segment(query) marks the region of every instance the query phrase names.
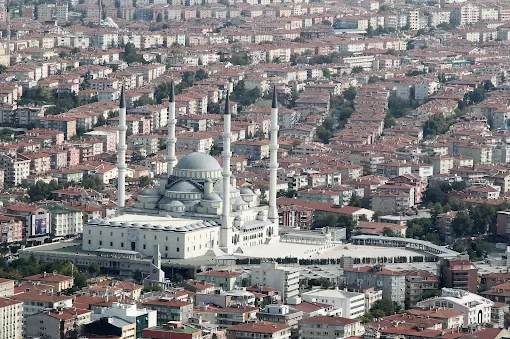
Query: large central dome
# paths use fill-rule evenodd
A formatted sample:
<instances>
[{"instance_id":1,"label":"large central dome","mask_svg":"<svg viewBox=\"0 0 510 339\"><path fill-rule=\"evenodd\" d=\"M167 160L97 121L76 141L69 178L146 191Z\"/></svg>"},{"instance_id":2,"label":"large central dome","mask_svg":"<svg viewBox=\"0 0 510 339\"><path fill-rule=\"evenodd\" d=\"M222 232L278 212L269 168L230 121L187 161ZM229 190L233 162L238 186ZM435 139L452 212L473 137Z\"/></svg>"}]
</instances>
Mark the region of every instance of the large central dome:
<instances>
[{"instance_id":1,"label":"large central dome","mask_svg":"<svg viewBox=\"0 0 510 339\"><path fill-rule=\"evenodd\" d=\"M199 152L195 152L186 155L182 157L176 165L174 169L174 175L182 178L203 179L216 179L221 177L221 173L222 169L216 159L208 154Z\"/></svg>"}]
</instances>

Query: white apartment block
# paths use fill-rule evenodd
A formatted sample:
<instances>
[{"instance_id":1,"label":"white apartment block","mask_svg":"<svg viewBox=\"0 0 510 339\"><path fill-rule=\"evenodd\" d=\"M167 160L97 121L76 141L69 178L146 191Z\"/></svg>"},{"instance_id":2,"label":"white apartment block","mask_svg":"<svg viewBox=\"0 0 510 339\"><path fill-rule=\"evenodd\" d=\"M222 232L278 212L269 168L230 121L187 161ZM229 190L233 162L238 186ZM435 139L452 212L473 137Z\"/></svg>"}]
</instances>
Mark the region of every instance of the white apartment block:
<instances>
[{"instance_id":1,"label":"white apartment block","mask_svg":"<svg viewBox=\"0 0 510 339\"><path fill-rule=\"evenodd\" d=\"M480 11L479 7L471 4L462 4L460 5L452 5L447 8L450 10L450 21L454 24L463 26L472 23L478 22L480 17Z\"/></svg>"},{"instance_id":2,"label":"white apartment block","mask_svg":"<svg viewBox=\"0 0 510 339\"><path fill-rule=\"evenodd\" d=\"M428 23L430 27L436 27L440 24L445 23L450 23L450 12L446 10L433 10L428 13L428 19L429 19Z\"/></svg>"},{"instance_id":3,"label":"white apartment block","mask_svg":"<svg viewBox=\"0 0 510 339\"><path fill-rule=\"evenodd\" d=\"M11 299L0 297L0 317L1 321L0 339L22 339L23 323L23 303L19 301Z\"/></svg>"},{"instance_id":4,"label":"white apartment block","mask_svg":"<svg viewBox=\"0 0 510 339\"><path fill-rule=\"evenodd\" d=\"M251 284L270 287L280 292L282 292L284 300L297 296L299 293L299 270L291 267L279 267L277 263L274 262L270 263L261 263L260 267L251 268Z\"/></svg>"},{"instance_id":5,"label":"white apartment block","mask_svg":"<svg viewBox=\"0 0 510 339\"><path fill-rule=\"evenodd\" d=\"M25 179L29 176L30 172L30 160L25 158L21 154L17 154L13 156L2 154L0 154L0 167L4 172L4 179L5 183L16 186L22 183L23 179Z\"/></svg>"},{"instance_id":6,"label":"white apartment block","mask_svg":"<svg viewBox=\"0 0 510 339\"><path fill-rule=\"evenodd\" d=\"M340 290L326 290L321 289L317 290L313 290L309 292L302 293L301 297L305 301L314 302L332 305L342 311L341 316L345 318L352 319L358 318L368 311L365 307L365 296L363 293L351 292Z\"/></svg>"}]
</instances>

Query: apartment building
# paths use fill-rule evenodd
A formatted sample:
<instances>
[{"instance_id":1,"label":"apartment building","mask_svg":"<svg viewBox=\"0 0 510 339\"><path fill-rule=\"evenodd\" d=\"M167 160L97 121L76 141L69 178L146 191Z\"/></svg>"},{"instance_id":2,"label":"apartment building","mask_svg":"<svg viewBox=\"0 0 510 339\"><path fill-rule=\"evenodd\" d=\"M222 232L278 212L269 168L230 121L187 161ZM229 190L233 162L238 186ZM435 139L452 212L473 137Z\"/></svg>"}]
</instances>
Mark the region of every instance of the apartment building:
<instances>
[{"instance_id":1,"label":"apartment building","mask_svg":"<svg viewBox=\"0 0 510 339\"><path fill-rule=\"evenodd\" d=\"M11 244L17 242L21 242L23 239L23 225L21 221L9 216L0 215L0 244ZM0 293L1 296L1 290Z\"/></svg>"},{"instance_id":2,"label":"apartment building","mask_svg":"<svg viewBox=\"0 0 510 339\"><path fill-rule=\"evenodd\" d=\"M217 287L227 291L234 289L236 285L239 286L241 285L241 272L223 271L215 271L205 271L197 274L196 279L203 282L213 284Z\"/></svg>"},{"instance_id":3,"label":"apartment building","mask_svg":"<svg viewBox=\"0 0 510 339\"><path fill-rule=\"evenodd\" d=\"M451 4L446 7L450 12L450 21L452 24L464 26L473 23L478 22L480 17L480 8L477 6L470 3L465 4Z\"/></svg>"},{"instance_id":4,"label":"apartment building","mask_svg":"<svg viewBox=\"0 0 510 339\"><path fill-rule=\"evenodd\" d=\"M55 115L51 116L40 117L36 119L36 124L42 128L47 129L53 129L58 130L64 132L66 140L70 140L72 138L76 135L77 126L77 122L75 117L71 117Z\"/></svg>"},{"instance_id":5,"label":"apartment building","mask_svg":"<svg viewBox=\"0 0 510 339\"><path fill-rule=\"evenodd\" d=\"M1 297L0 298L0 317L2 323L0 333L0 339L23 339L23 303L17 300Z\"/></svg>"},{"instance_id":6,"label":"apartment building","mask_svg":"<svg viewBox=\"0 0 510 339\"><path fill-rule=\"evenodd\" d=\"M363 293L352 292L335 289L336 290L324 290L320 289L318 290L313 290L309 292L305 292L301 294L302 299L306 301L327 304L331 305L341 310L341 316L350 319L357 319L369 310L365 306L365 294Z\"/></svg>"},{"instance_id":7,"label":"apartment building","mask_svg":"<svg viewBox=\"0 0 510 339\"><path fill-rule=\"evenodd\" d=\"M43 272L43 273L30 276L23 278L23 280L33 282L37 282L52 286L54 292L61 292L74 286L74 281L73 277L71 277L55 273L56 272L50 273Z\"/></svg>"},{"instance_id":8,"label":"apartment building","mask_svg":"<svg viewBox=\"0 0 510 339\"><path fill-rule=\"evenodd\" d=\"M405 303L405 288L406 284L405 279L405 274L401 272L393 271L386 269L381 265L377 265L372 267L368 266L353 268L345 268L344 273L346 284L356 286L372 287L378 290L382 290L382 294L383 298L388 298L396 302L403 307Z\"/></svg>"},{"instance_id":9,"label":"apartment building","mask_svg":"<svg viewBox=\"0 0 510 339\"><path fill-rule=\"evenodd\" d=\"M62 237L76 235L83 233L83 213L80 209L74 208L64 205L47 205L46 208L51 214L51 220L52 230L56 237Z\"/></svg>"},{"instance_id":10,"label":"apartment building","mask_svg":"<svg viewBox=\"0 0 510 339\"><path fill-rule=\"evenodd\" d=\"M282 293L284 300L297 296L299 293L299 270L291 267L280 267L275 261L270 263L261 263L260 267L251 268L251 284L270 287Z\"/></svg>"},{"instance_id":11,"label":"apartment building","mask_svg":"<svg viewBox=\"0 0 510 339\"><path fill-rule=\"evenodd\" d=\"M438 278L433 274L427 271L423 270L415 270L413 271L403 271L406 275L406 306L413 307L418 302L424 299L431 297L435 291L439 288Z\"/></svg>"},{"instance_id":12,"label":"apartment building","mask_svg":"<svg viewBox=\"0 0 510 339\"><path fill-rule=\"evenodd\" d=\"M28 240L32 237L38 237L45 236L50 233L50 216L47 210L33 205L17 203L17 204L6 205L4 215L13 217L23 222L23 238Z\"/></svg>"},{"instance_id":13,"label":"apartment building","mask_svg":"<svg viewBox=\"0 0 510 339\"><path fill-rule=\"evenodd\" d=\"M191 302L174 299L170 297L159 297L155 298L149 298L141 300L141 304L144 308L157 311L157 323L166 323L170 321L188 322L189 318L193 317L193 303Z\"/></svg>"},{"instance_id":14,"label":"apartment building","mask_svg":"<svg viewBox=\"0 0 510 339\"><path fill-rule=\"evenodd\" d=\"M39 313L30 315L25 318L24 329L24 333L26 337L43 337L47 339L55 339L68 338L77 330L81 330L83 325L91 322L92 311L73 308L58 308L60 309L46 310Z\"/></svg>"},{"instance_id":15,"label":"apartment building","mask_svg":"<svg viewBox=\"0 0 510 339\"><path fill-rule=\"evenodd\" d=\"M438 262L437 271L439 280L442 286L450 288L465 290L473 293L477 293L478 281L478 269L469 260L463 259L449 259L443 258Z\"/></svg>"},{"instance_id":16,"label":"apartment building","mask_svg":"<svg viewBox=\"0 0 510 339\"><path fill-rule=\"evenodd\" d=\"M315 339L319 338L330 339L339 339L362 336L364 333L364 327L359 320L349 319L341 317L321 316L302 319L299 323L302 339Z\"/></svg>"},{"instance_id":17,"label":"apartment building","mask_svg":"<svg viewBox=\"0 0 510 339\"><path fill-rule=\"evenodd\" d=\"M17 294L11 297L14 299L23 302L23 315L24 317L44 311L46 309L68 308L72 307L73 300L73 296L67 296L59 295L51 293L40 293L40 291L31 291Z\"/></svg>"},{"instance_id":18,"label":"apartment building","mask_svg":"<svg viewBox=\"0 0 510 339\"><path fill-rule=\"evenodd\" d=\"M30 174L30 168L31 160L27 158L23 155L19 153L16 153L13 155L0 154L0 167L4 172L4 183L14 186L22 184L23 180L27 178Z\"/></svg>"},{"instance_id":19,"label":"apartment building","mask_svg":"<svg viewBox=\"0 0 510 339\"><path fill-rule=\"evenodd\" d=\"M290 338L291 334L291 329L289 325L267 322L256 322L258 323L243 324L237 325L230 327L227 331L227 339L247 339L254 338L281 339L286 339Z\"/></svg>"}]
</instances>

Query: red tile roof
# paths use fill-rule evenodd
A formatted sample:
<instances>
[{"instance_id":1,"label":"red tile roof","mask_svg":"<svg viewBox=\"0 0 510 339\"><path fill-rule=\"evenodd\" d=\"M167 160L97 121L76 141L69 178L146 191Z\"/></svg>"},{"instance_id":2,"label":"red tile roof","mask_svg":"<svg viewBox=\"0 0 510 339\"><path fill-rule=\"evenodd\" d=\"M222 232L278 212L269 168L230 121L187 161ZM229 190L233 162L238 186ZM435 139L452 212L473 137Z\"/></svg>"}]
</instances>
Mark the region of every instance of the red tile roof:
<instances>
[{"instance_id":1,"label":"red tile roof","mask_svg":"<svg viewBox=\"0 0 510 339\"><path fill-rule=\"evenodd\" d=\"M265 322L259 322L255 323L247 324L242 324L233 326L228 329L229 332L234 331L240 332L263 333L275 333L291 328L288 325L279 323Z\"/></svg>"}]
</instances>

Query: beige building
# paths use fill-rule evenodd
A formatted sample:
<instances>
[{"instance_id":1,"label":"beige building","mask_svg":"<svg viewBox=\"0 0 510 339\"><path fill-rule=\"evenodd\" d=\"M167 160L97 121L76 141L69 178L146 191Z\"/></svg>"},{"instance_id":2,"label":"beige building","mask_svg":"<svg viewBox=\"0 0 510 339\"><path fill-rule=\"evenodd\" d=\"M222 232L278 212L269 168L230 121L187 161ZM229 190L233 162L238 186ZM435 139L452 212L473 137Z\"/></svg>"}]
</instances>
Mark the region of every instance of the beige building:
<instances>
[{"instance_id":1,"label":"beige building","mask_svg":"<svg viewBox=\"0 0 510 339\"><path fill-rule=\"evenodd\" d=\"M457 150L458 154L470 157L474 160L473 161L474 165L483 164L487 164L492 163L492 147L484 145L473 145L470 144L466 145L458 145Z\"/></svg>"},{"instance_id":2,"label":"beige building","mask_svg":"<svg viewBox=\"0 0 510 339\"><path fill-rule=\"evenodd\" d=\"M343 318L342 317L320 316L302 319L299 323L300 324L301 336L302 339L318 339L317 333L320 333L320 338L329 339L339 339L358 336L362 336L364 333L364 327L359 320Z\"/></svg>"},{"instance_id":3,"label":"beige building","mask_svg":"<svg viewBox=\"0 0 510 339\"><path fill-rule=\"evenodd\" d=\"M0 278L0 297L8 297L13 295L14 293L14 280ZM0 318L1 320L1 316Z\"/></svg>"},{"instance_id":4,"label":"beige building","mask_svg":"<svg viewBox=\"0 0 510 339\"><path fill-rule=\"evenodd\" d=\"M0 167L4 172L4 182L11 185L15 186L21 184L23 180L29 176L30 172L30 165L31 161L22 155L18 153L13 156L4 154L0 154Z\"/></svg>"},{"instance_id":5,"label":"beige building","mask_svg":"<svg viewBox=\"0 0 510 339\"><path fill-rule=\"evenodd\" d=\"M261 160L269 157L269 140L265 140L261 141L240 141L232 143L232 152L237 155L247 156L250 160Z\"/></svg>"},{"instance_id":6,"label":"beige building","mask_svg":"<svg viewBox=\"0 0 510 339\"><path fill-rule=\"evenodd\" d=\"M6 298L0 297L0 318L1 320L0 339L22 339L23 323L23 303L19 301Z\"/></svg>"},{"instance_id":7,"label":"beige building","mask_svg":"<svg viewBox=\"0 0 510 339\"><path fill-rule=\"evenodd\" d=\"M391 213L395 211L405 210L412 207L411 202L412 199L410 194L406 193L391 193L379 192L373 194L371 198L371 209L383 213Z\"/></svg>"},{"instance_id":8,"label":"beige building","mask_svg":"<svg viewBox=\"0 0 510 339\"><path fill-rule=\"evenodd\" d=\"M74 286L74 281L73 277L71 277L54 273L50 273L42 272L44 273L26 277L23 280L35 282L40 282L47 285L53 286L55 292L60 292L64 290L68 289Z\"/></svg>"},{"instance_id":9,"label":"beige building","mask_svg":"<svg viewBox=\"0 0 510 339\"><path fill-rule=\"evenodd\" d=\"M423 157L423 161L432 165L433 167L433 173L434 175L439 174L448 174L451 168L453 168L454 164L455 158L447 155L440 155L438 156L429 156Z\"/></svg>"},{"instance_id":10,"label":"beige building","mask_svg":"<svg viewBox=\"0 0 510 339\"><path fill-rule=\"evenodd\" d=\"M290 338L291 334L291 328L289 325L276 323L266 322L258 322L254 323L235 325L231 327L227 330L227 339L242 339L255 338L278 339L286 339Z\"/></svg>"}]
</instances>

